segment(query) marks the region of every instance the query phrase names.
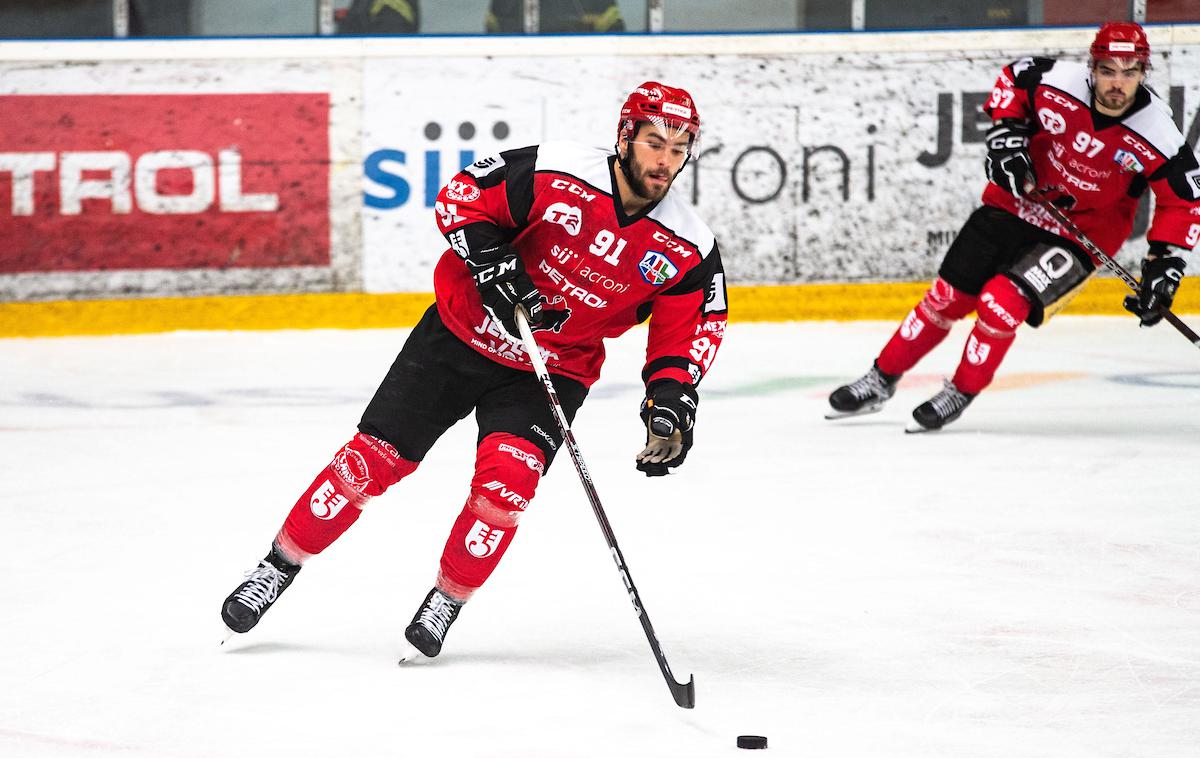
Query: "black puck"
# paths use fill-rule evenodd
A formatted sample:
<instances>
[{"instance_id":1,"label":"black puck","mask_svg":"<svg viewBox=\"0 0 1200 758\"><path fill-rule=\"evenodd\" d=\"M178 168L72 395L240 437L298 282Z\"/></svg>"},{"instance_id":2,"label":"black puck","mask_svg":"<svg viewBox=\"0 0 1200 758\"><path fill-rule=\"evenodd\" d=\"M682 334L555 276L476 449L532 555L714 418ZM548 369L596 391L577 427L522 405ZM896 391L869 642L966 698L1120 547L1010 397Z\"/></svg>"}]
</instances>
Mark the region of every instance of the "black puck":
<instances>
[{"instance_id":1,"label":"black puck","mask_svg":"<svg viewBox=\"0 0 1200 758\"><path fill-rule=\"evenodd\" d=\"M749 735L737 736L737 747L745 749L766 749L768 745L767 737L763 736Z\"/></svg>"}]
</instances>

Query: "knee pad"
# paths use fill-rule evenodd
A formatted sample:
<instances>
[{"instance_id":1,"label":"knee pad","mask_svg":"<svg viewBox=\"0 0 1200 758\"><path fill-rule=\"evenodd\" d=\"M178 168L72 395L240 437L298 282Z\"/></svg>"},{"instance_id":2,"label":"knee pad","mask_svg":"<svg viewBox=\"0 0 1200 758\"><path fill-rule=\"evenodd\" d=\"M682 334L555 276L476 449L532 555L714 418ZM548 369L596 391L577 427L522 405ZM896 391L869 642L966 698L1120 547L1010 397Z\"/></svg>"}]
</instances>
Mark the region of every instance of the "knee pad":
<instances>
[{"instance_id":1,"label":"knee pad","mask_svg":"<svg viewBox=\"0 0 1200 758\"><path fill-rule=\"evenodd\" d=\"M329 496L334 492L361 508L367 500L382 493L389 487L416 469L419 463L403 459L392 445L378 438L358 432L335 456L327 468L332 475L314 494L312 505L314 514L319 516L319 495L328 503Z\"/></svg>"},{"instance_id":2,"label":"knee pad","mask_svg":"<svg viewBox=\"0 0 1200 758\"><path fill-rule=\"evenodd\" d=\"M354 522L368 501L414 470L418 464L400 457L393 447L380 439L359 433L336 453L332 461L324 467L296 502L276 537L276 544L288 559L299 563L324 550Z\"/></svg>"},{"instance_id":3,"label":"knee pad","mask_svg":"<svg viewBox=\"0 0 1200 758\"><path fill-rule=\"evenodd\" d=\"M1013 334L1029 315L1032 303L1015 283L1005 276L996 276L986 283L980 295L977 306L979 324L995 337Z\"/></svg>"},{"instance_id":4,"label":"knee pad","mask_svg":"<svg viewBox=\"0 0 1200 758\"><path fill-rule=\"evenodd\" d=\"M955 288L939 276L933 282L922 301L917 306L923 316L935 326L943 330L950 329L954 321L961 319L975 309L977 298Z\"/></svg>"},{"instance_id":5,"label":"knee pad","mask_svg":"<svg viewBox=\"0 0 1200 758\"><path fill-rule=\"evenodd\" d=\"M523 438L507 433L496 433L485 436L478 448L475 474L471 484L471 494L467 505L481 521L499 526L515 526L534 495L538 483L545 469L545 456L538 446Z\"/></svg>"}]
</instances>

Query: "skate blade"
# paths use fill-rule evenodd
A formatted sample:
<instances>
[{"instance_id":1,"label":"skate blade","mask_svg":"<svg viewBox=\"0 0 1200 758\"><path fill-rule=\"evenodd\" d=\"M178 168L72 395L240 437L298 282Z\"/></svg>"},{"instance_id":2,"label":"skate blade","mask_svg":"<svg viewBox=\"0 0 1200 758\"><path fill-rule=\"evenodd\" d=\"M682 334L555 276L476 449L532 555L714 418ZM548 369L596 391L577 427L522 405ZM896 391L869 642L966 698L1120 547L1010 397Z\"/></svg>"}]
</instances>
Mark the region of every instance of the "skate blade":
<instances>
[{"instance_id":1,"label":"skate blade","mask_svg":"<svg viewBox=\"0 0 1200 758\"><path fill-rule=\"evenodd\" d=\"M914 421L909 424L905 429L905 434L920 434L940 431L940 428L927 428Z\"/></svg>"},{"instance_id":2,"label":"skate blade","mask_svg":"<svg viewBox=\"0 0 1200 758\"><path fill-rule=\"evenodd\" d=\"M229 627L224 627L224 635L219 644L219 645L223 647L231 640L235 633L233 630L228 628Z\"/></svg>"},{"instance_id":3,"label":"skate blade","mask_svg":"<svg viewBox=\"0 0 1200 758\"><path fill-rule=\"evenodd\" d=\"M857 411L831 411L823 417L827 420L837 420L841 419L868 415L880 412L883 407L882 405L870 406Z\"/></svg>"},{"instance_id":4,"label":"skate blade","mask_svg":"<svg viewBox=\"0 0 1200 758\"><path fill-rule=\"evenodd\" d=\"M398 664L402 666L426 659L426 656L411 644L406 642L404 650L399 657Z\"/></svg>"}]
</instances>

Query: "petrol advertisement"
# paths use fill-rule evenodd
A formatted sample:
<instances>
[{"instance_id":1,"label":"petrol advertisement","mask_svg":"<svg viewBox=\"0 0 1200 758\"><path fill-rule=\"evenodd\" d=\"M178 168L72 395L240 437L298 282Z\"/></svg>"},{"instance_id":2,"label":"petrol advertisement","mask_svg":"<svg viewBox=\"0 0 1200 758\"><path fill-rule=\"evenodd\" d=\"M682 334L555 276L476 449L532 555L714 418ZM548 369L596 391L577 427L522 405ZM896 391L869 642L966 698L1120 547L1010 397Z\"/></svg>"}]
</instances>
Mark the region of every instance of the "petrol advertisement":
<instances>
[{"instance_id":1,"label":"petrol advertisement","mask_svg":"<svg viewBox=\"0 0 1200 758\"><path fill-rule=\"evenodd\" d=\"M96 95L0 95L0 170L10 181L0 183L0 239L6 251L0 258L0 273L63 272L132 269L215 269L329 265L328 95L316 94Z\"/></svg>"}]
</instances>

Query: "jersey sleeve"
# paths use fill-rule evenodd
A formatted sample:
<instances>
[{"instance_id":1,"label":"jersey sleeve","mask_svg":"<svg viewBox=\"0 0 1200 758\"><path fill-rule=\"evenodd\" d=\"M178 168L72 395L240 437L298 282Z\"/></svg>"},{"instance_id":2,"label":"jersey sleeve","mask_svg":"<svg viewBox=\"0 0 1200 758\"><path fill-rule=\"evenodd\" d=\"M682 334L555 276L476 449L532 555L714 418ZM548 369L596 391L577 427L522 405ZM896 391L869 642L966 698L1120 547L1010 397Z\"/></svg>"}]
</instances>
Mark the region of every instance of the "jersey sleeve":
<instances>
[{"instance_id":1,"label":"jersey sleeve","mask_svg":"<svg viewBox=\"0 0 1200 758\"><path fill-rule=\"evenodd\" d=\"M503 152L477 161L456 174L440 191L434 207L439 229L459 258L468 259L472 254L512 240L528 223L527 217L533 201L533 176L537 153L537 147L527 147Z\"/></svg>"},{"instance_id":2,"label":"jersey sleeve","mask_svg":"<svg viewBox=\"0 0 1200 758\"><path fill-rule=\"evenodd\" d=\"M718 249L715 243L711 252L669 289L656 297L651 307L646 359L641 378L647 386L658 380L671 379L696 386L710 369L724 336L728 310L724 274Z\"/></svg>"},{"instance_id":3,"label":"jersey sleeve","mask_svg":"<svg viewBox=\"0 0 1200 758\"><path fill-rule=\"evenodd\" d=\"M1155 209L1147 240L1152 243L1162 243L1189 250L1195 247L1200 240L1200 166L1192 149L1185 143L1176 154L1149 177L1149 184L1155 195Z\"/></svg>"},{"instance_id":4,"label":"jersey sleeve","mask_svg":"<svg viewBox=\"0 0 1200 758\"><path fill-rule=\"evenodd\" d=\"M992 91L991 96L982 107L984 111L994 122L1002 119L1033 120L1034 115L1032 106L1033 96L1044 72L1049 70L1054 64L1053 59L1043 58L1023 58L1004 67L998 77Z\"/></svg>"}]
</instances>

